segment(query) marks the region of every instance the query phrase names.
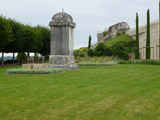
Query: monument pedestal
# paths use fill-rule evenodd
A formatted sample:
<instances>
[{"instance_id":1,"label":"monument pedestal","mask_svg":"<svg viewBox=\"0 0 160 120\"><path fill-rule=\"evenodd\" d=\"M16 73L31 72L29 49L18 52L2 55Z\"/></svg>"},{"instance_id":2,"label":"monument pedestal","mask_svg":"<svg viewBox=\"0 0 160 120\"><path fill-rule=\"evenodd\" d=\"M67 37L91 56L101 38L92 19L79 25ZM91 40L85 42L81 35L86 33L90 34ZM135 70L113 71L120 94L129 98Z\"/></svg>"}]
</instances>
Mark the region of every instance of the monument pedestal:
<instances>
[{"instance_id":1,"label":"monument pedestal","mask_svg":"<svg viewBox=\"0 0 160 120\"><path fill-rule=\"evenodd\" d=\"M75 64L74 60L74 56L66 55L51 55L49 60L50 68L62 68L68 70L79 70L79 66Z\"/></svg>"}]
</instances>

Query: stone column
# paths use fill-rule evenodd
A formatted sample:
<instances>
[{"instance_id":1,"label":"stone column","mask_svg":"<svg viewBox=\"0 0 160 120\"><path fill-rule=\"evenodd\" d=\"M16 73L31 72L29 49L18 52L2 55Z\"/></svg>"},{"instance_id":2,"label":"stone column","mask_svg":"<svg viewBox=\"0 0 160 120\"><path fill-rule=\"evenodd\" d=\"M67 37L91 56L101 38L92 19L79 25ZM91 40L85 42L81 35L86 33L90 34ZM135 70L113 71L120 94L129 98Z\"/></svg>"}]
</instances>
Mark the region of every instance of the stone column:
<instances>
[{"instance_id":1,"label":"stone column","mask_svg":"<svg viewBox=\"0 0 160 120\"><path fill-rule=\"evenodd\" d=\"M52 18L52 20L49 25L50 27L51 32L50 41L50 62L50 67L53 68L61 68L75 70L79 69L79 66L76 65L74 61L74 29L76 26L76 25L73 21L72 17L68 14L63 12L55 14Z\"/></svg>"}]
</instances>

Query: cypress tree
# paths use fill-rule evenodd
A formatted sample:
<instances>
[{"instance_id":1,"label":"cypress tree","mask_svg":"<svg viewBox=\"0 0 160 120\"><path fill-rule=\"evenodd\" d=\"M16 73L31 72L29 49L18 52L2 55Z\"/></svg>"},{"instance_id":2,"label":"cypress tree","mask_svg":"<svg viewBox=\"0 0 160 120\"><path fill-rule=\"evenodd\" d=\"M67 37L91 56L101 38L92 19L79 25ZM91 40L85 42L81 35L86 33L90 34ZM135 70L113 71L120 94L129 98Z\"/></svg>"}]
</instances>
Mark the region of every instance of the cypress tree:
<instances>
[{"instance_id":1,"label":"cypress tree","mask_svg":"<svg viewBox=\"0 0 160 120\"><path fill-rule=\"evenodd\" d=\"M88 44L88 49L92 48L91 47L91 41L92 39L90 34Z\"/></svg>"},{"instance_id":2,"label":"cypress tree","mask_svg":"<svg viewBox=\"0 0 160 120\"><path fill-rule=\"evenodd\" d=\"M139 20L138 13L136 13L136 38L135 47L138 48L139 48ZM136 49L135 54L135 59L139 59L139 49Z\"/></svg>"},{"instance_id":3,"label":"cypress tree","mask_svg":"<svg viewBox=\"0 0 160 120\"><path fill-rule=\"evenodd\" d=\"M160 0L159 2L159 46L160 44ZM159 61L160 59L160 45L159 47Z\"/></svg>"},{"instance_id":4,"label":"cypress tree","mask_svg":"<svg viewBox=\"0 0 160 120\"><path fill-rule=\"evenodd\" d=\"M150 13L148 8L147 13L147 28L146 41L146 59L150 59Z\"/></svg>"}]
</instances>

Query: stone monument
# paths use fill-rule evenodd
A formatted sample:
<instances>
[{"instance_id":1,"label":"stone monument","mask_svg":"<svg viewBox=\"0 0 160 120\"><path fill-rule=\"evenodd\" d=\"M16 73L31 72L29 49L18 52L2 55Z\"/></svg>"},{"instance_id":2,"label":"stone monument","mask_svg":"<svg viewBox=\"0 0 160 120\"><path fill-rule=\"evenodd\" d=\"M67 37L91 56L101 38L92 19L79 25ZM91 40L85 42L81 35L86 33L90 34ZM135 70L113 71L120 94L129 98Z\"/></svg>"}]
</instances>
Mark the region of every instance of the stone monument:
<instances>
[{"instance_id":1,"label":"stone monument","mask_svg":"<svg viewBox=\"0 0 160 120\"><path fill-rule=\"evenodd\" d=\"M51 32L50 45L50 61L49 59L50 67L53 68L61 68L73 70L78 70L79 68L79 66L75 64L74 57L74 29L76 26L76 25L73 21L72 17L68 14L64 12L60 12L60 13L55 14L52 18L51 22L49 24Z\"/></svg>"}]
</instances>

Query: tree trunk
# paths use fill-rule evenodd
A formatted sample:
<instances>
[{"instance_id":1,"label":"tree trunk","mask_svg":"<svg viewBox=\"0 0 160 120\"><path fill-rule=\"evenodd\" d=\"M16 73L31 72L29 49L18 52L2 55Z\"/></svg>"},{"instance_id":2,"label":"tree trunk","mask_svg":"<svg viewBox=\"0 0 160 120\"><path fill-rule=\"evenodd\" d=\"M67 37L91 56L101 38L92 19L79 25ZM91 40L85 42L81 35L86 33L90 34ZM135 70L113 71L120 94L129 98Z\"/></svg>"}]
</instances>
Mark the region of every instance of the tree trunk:
<instances>
[{"instance_id":1,"label":"tree trunk","mask_svg":"<svg viewBox=\"0 0 160 120\"><path fill-rule=\"evenodd\" d=\"M28 51L27 56L27 61L29 65L30 62L30 53Z\"/></svg>"},{"instance_id":2,"label":"tree trunk","mask_svg":"<svg viewBox=\"0 0 160 120\"><path fill-rule=\"evenodd\" d=\"M35 51L34 56L34 63L38 62L37 61L37 53Z\"/></svg>"},{"instance_id":3,"label":"tree trunk","mask_svg":"<svg viewBox=\"0 0 160 120\"><path fill-rule=\"evenodd\" d=\"M39 62L39 53L37 53L38 55L37 54L38 64Z\"/></svg>"},{"instance_id":4,"label":"tree trunk","mask_svg":"<svg viewBox=\"0 0 160 120\"><path fill-rule=\"evenodd\" d=\"M13 51L13 64L15 61L15 53Z\"/></svg>"},{"instance_id":5,"label":"tree trunk","mask_svg":"<svg viewBox=\"0 0 160 120\"><path fill-rule=\"evenodd\" d=\"M4 65L4 52L2 52L2 62L1 60L2 64L2 68Z\"/></svg>"},{"instance_id":6,"label":"tree trunk","mask_svg":"<svg viewBox=\"0 0 160 120\"><path fill-rule=\"evenodd\" d=\"M160 0L159 2L159 46L160 44ZM160 45L159 47L159 61L160 59Z\"/></svg>"},{"instance_id":7,"label":"tree trunk","mask_svg":"<svg viewBox=\"0 0 160 120\"><path fill-rule=\"evenodd\" d=\"M19 66L19 51L17 56L18 64Z\"/></svg>"}]
</instances>

